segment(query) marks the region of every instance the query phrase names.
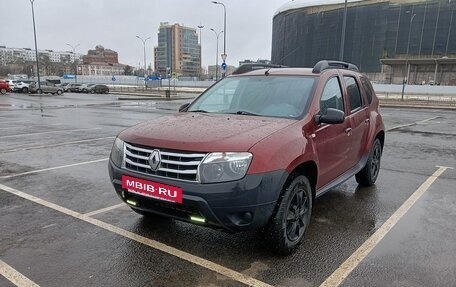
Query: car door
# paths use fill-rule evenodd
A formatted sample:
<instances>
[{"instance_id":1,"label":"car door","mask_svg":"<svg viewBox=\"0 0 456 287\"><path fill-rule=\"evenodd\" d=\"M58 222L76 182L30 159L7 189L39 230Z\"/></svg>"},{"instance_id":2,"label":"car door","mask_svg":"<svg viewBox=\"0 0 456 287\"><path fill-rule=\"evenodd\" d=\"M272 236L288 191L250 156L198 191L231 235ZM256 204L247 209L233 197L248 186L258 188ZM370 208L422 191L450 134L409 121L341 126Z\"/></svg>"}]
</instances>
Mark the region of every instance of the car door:
<instances>
[{"instance_id":1,"label":"car door","mask_svg":"<svg viewBox=\"0 0 456 287\"><path fill-rule=\"evenodd\" d=\"M361 92L362 91L361 86L357 77L353 75L344 75L343 77L346 89L349 106L349 112L346 119L349 121L351 130L350 134L351 140L352 151L349 155L348 159L351 168L361 161L363 154L363 148L368 136L369 126L369 117L367 104Z\"/></svg>"},{"instance_id":2,"label":"car door","mask_svg":"<svg viewBox=\"0 0 456 287\"><path fill-rule=\"evenodd\" d=\"M340 124L319 124L315 133L315 140L318 158L318 162L319 176L317 186L318 189L328 184L346 171L348 167L347 163L347 159L351 151L351 139L347 133L350 127L350 121L346 120ZM319 114L325 114L328 108L338 109L346 113L346 104L343 95L341 82L339 76L333 76L327 80L319 101L320 109Z\"/></svg>"}]
</instances>

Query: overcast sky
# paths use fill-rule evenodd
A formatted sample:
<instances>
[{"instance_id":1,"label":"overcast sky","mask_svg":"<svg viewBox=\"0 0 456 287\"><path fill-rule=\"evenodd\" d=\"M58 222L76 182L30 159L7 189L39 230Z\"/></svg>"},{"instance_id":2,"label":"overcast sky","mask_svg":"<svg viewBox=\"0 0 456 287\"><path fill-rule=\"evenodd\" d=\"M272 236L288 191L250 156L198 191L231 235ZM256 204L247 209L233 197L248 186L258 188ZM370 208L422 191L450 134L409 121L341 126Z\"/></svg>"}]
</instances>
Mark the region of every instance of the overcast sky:
<instances>
[{"instance_id":1,"label":"overcast sky","mask_svg":"<svg viewBox=\"0 0 456 287\"><path fill-rule=\"evenodd\" d=\"M178 23L190 27L205 26L202 30L203 66L215 64L216 46L215 34L210 29L223 30L223 6L212 4L210 0L53 0L35 0L35 16L37 33L38 49L69 50L65 43L80 44L76 51L85 54L99 44L118 52L120 62L137 67L140 61L143 66L143 44L134 36L138 35L144 38L151 36L150 40L146 42L147 63L153 62L153 47L157 45L157 35L160 22ZM271 59L272 18L276 10L289 0L224 0L227 10L227 64L238 66L239 61L245 59ZM0 19L0 44L9 47L34 48L31 9L30 0L2 0L2 15ZM219 40L219 55L223 50L223 33Z\"/></svg>"}]
</instances>

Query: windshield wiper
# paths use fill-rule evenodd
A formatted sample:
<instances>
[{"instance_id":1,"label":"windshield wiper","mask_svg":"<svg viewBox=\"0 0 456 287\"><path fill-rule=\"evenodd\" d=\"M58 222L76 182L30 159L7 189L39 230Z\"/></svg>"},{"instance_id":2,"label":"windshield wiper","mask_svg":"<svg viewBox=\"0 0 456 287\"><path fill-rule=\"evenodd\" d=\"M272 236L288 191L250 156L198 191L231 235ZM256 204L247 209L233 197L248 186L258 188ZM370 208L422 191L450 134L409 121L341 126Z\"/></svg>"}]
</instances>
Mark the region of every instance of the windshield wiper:
<instances>
[{"instance_id":1,"label":"windshield wiper","mask_svg":"<svg viewBox=\"0 0 456 287\"><path fill-rule=\"evenodd\" d=\"M239 111L237 111L236 114L243 115L259 116L261 115L257 114L247 111L241 110Z\"/></svg>"},{"instance_id":2,"label":"windshield wiper","mask_svg":"<svg viewBox=\"0 0 456 287\"><path fill-rule=\"evenodd\" d=\"M208 113L208 111L199 109L197 110L192 110L187 112L197 112L204 113Z\"/></svg>"}]
</instances>

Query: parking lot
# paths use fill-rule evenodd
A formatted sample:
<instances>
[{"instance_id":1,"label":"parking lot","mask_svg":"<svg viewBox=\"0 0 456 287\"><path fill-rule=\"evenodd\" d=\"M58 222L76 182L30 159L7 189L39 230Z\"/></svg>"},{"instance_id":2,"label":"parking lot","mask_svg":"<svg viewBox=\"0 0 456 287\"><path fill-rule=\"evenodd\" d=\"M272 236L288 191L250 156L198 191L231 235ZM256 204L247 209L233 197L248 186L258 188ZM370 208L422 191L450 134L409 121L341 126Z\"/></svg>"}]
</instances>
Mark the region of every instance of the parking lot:
<instances>
[{"instance_id":1,"label":"parking lot","mask_svg":"<svg viewBox=\"0 0 456 287\"><path fill-rule=\"evenodd\" d=\"M232 234L176 221L152 222L131 211L116 195L108 177L107 162L115 135L123 129L145 120L157 118L176 111L179 106L187 101L118 100L119 95L95 95L66 93L62 96L33 96L14 94L0 95L0 286L281 286L456 286L456 169L456 111L406 108L381 108L387 131L381 171L376 186L361 189L352 179L316 200L311 225L297 253L287 257L278 257L269 252L254 231Z\"/></svg>"}]
</instances>

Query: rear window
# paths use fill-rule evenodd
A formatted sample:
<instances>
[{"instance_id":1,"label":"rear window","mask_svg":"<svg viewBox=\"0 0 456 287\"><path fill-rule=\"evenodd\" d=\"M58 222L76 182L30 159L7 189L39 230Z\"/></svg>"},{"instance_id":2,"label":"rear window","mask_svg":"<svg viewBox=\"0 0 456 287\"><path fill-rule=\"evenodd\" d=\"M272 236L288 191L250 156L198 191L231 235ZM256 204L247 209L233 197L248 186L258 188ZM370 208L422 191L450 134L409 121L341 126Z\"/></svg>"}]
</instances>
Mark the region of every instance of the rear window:
<instances>
[{"instance_id":1,"label":"rear window","mask_svg":"<svg viewBox=\"0 0 456 287\"><path fill-rule=\"evenodd\" d=\"M371 84L369 80L363 77L361 79L361 83L365 92L366 96L367 99L369 104L373 103L372 102L373 96L375 93Z\"/></svg>"},{"instance_id":2,"label":"rear window","mask_svg":"<svg viewBox=\"0 0 456 287\"><path fill-rule=\"evenodd\" d=\"M359 87L354 77L348 76L344 76L344 79L346 86L349 98L351 111L354 111L362 107L363 103L362 104L362 99Z\"/></svg>"}]
</instances>

